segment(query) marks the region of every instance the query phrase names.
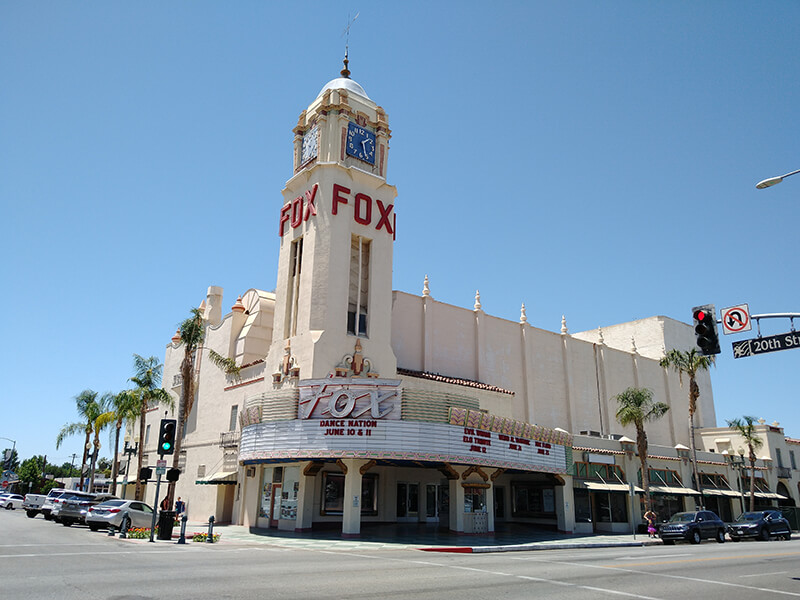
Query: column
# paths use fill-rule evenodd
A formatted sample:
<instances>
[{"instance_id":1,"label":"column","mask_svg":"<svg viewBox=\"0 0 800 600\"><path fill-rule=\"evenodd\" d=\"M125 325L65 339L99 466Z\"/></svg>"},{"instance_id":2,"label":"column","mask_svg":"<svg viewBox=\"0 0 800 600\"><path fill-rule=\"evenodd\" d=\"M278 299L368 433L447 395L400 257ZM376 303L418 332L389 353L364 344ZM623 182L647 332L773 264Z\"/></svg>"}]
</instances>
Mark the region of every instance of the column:
<instances>
[{"instance_id":1,"label":"column","mask_svg":"<svg viewBox=\"0 0 800 600\"><path fill-rule=\"evenodd\" d=\"M557 526L559 531L571 533L575 530L574 496L573 487L573 477L568 475L559 475L564 481L564 485L559 485L555 486L555 498L557 517Z\"/></svg>"},{"instance_id":2,"label":"column","mask_svg":"<svg viewBox=\"0 0 800 600\"><path fill-rule=\"evenodd\" d=\"M360 468L369 461L361 459L344 459L340 462L346 467L344 493L344 498L342 532L343 537L358 537L360 534L361 516L361 508L362 476Z\"/></svg>"}]
</instances>

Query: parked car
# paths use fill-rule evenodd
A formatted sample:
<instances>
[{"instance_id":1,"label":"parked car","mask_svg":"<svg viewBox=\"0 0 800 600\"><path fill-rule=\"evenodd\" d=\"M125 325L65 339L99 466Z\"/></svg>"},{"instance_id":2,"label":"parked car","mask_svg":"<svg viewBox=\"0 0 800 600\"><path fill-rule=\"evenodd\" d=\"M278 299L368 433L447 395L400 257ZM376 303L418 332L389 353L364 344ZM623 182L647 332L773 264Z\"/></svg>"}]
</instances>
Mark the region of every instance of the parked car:
<instances>
[{"instance_id":1,"label":"parked car","mask_svg":"<svg viewBox=\"0 0 800 600\"><path fill-rule=\"evenodd\" d=\"M660 524L659 535L665 544L671 545L677 540L685 540L695 544L700 543L702 539L715 539L719 543L725 543L726 525L714 512L702 510L704 511L682 512L674 514L667 523Z\"/></svg>"},{"instance_id":2,"label":"parked car","mask_svg":"<svg viewBox=\"0 0 800 600\"><path fill-rule=\"evenodd\" d=\"M148 505L140 501L116 499L106 501L89 507L86 517L86 523L92 531L111 526L121 528L123 518L126 514L130 519L130 527L137 528L151 528L154 510Z\"/></svg>"},{"instance_id":3,"label":"parked car","mask_svg":"<svg viewBox=\"0 0 800 600\"><path fill-rule=\"evenodd\" d=\"M780 512L773 510L763 510L765 511L746 512L742 514L732 523L728 523L727 530L732 541L737 542L744 538L755 538L765 541L773 537L787 540L791 539L791 527L788 520L784 518Z\"/></svg>"},{"instance_id":4,"label":"parked car","mask_svg":"<svg viewBox=\"0 0 800 600\"><path fill-rule=\"evenodd\" d=\"M93 494L77 491L69 491L52 500L52 506L50 514L51 520L61 524L61 511L67 501L89 501L95 496Z\"/></svg>"},{"instance_id":5,"label":"parked car","mask_svg":"<svg viewBox=\"0 0 800 600\"><path fill-rule=\"evenodd\" d=\"M38 494L26 494L22 507L26 512L27 516L30 518L35 518L40 512L46 500L46 495Z\"/></svg>"},{"instance_id":6,"label":"parked car","mask_svg":"<svg viewBox=\"0 0 800 600\"><path fill-rule=\"evenodd\" d=\"M42 513L46 520L51 520L51 515L55 500L67 493L69 493L73 490L69 490L62 488L52 488L45 498L39 510Z\"/></svg>"},{"instance_id":7,"label":"parked car","mask_svg":"<svg viewBox=\"0 0 800 600\"><path fill-rule=\"evenodd\" d=\"M116 497L110 494L98 493L100 494L82 494L65 497L58 508L57 519L63 526L70 526L74 524L86 524L85 518L90 507L112 499L116 499Z\"/></svg>"},{"instance_id":8,"label":"parked car","mask_svg":"<svg viewBox=\"0 0 800 600\"><path fill-rule=\"evenodd\" d=\"M24 496L17 494L5 493L0 495L0 508L4 508L8 510L13 510L17 508L21 508L24 501Z\"/></svg>"}]
</instances>

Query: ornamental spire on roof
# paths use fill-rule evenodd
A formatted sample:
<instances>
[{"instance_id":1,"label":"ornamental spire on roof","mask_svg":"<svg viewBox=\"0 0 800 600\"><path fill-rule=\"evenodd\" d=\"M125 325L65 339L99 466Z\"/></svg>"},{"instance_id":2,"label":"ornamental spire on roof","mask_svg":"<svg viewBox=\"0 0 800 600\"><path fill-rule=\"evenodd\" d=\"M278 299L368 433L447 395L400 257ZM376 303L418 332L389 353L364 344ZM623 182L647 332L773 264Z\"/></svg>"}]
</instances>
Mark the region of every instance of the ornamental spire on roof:
<instances>
[{"instance_id":1,"label":"ornamental spire on roof","mask_svg":"<svg viewBox=\"0 0 800 600\"><path fill-rule=\"evenodd\" d=\"M351 26L358 17L360 13L357 13L351 20L348 14L348 22L343 32L343 34L346 38L344 65L344 68L340 72L341 76L345 78L349 78L350 74L350 70L348 69L349 59L349 35Z\"/></svg>"}]
</instances>

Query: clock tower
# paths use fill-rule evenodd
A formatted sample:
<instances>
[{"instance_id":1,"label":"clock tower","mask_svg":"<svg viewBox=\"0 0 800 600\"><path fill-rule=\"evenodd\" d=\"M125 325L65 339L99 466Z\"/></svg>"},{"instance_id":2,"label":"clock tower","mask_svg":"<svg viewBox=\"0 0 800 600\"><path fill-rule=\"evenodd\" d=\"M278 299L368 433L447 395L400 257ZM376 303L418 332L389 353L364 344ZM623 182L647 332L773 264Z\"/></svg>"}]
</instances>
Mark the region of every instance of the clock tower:
<instances>
[{"instance_id":1,"label":"clock tower","mask_svg":"<svg viewBox=\"0 0 800 600\"><path fill-rule=\"evenodd\" d=\"M396 359L391 347L392 263L396 224L395 207L396 188L386 182L390 133L386 114L350 76L347 57L341 75L327 83L306 110L301 113L294 131L293 176L282 191L283 201L277 218L280 248L273 337L267 360L269 369L279 368L272 377L277 384L292 376L303 380L329 377L396 377Z\"/></svg>"}]
</instances>

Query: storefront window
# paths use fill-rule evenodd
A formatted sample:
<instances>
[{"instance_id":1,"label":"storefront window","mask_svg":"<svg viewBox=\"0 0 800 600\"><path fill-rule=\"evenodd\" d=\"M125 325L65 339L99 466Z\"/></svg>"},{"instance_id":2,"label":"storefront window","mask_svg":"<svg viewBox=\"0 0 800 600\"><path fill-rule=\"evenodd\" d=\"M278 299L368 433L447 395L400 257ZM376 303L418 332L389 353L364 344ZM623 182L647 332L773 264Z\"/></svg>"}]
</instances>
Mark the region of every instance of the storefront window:
<instances>
[{"instance_id":1,"label":"storefront window","mask_svg":"<svg viewBox=\"0 0 800 600\"><path fill-rule=\"evenodd\" d=\"M574 496L574 501L575 519L576 523L590 523L592 520L591 507L590 492L586 489L577 488L573 490Z\"/></svg>"},{"instance_id":2,"label":"storefront window","mask_svg":"<svg viewBox=\"0 0 800 600\"><path fill-rule=\"evenodd\" d=\"M513 516L518 517L553 516L555 513L555 495L554 488L522 483L512 483L512 498L513 502L512 511Z\"/></svg>"},{"instance_id":3,"label":"storefront window","mask_svg":"<svg viewBox=\"0 0 800 600\"><path fill-rule=\"evenodd\" d=\"M597 522L612 522L619 523L628 521L628 495L623 493L595 493L597 511L596 518Z\"/></svg>"},{"instance_id":4,"label":"storefront window","mask_svg":"<svg viewBox=\"0 0 800 600\"><path fill-rule=\"evenodd\" d=\"M345 474L323 472L323 478L321 514L326 515L343 515L344 499ZM377 515L377 475L368 475L362 477L362 491L360 501L362 515Z\"/></svg>"},{"instance_id":5,"label":"storefront window","mask_svg":"<svg viewBox=\"0 0 800 600\"><path fill-rule=\"evenodd\" d=\"M483 513L486 512L486 491L484 488L472 487L464 487L464 512L467 513L479 512Z\"/></svg>"}]
</instances>

